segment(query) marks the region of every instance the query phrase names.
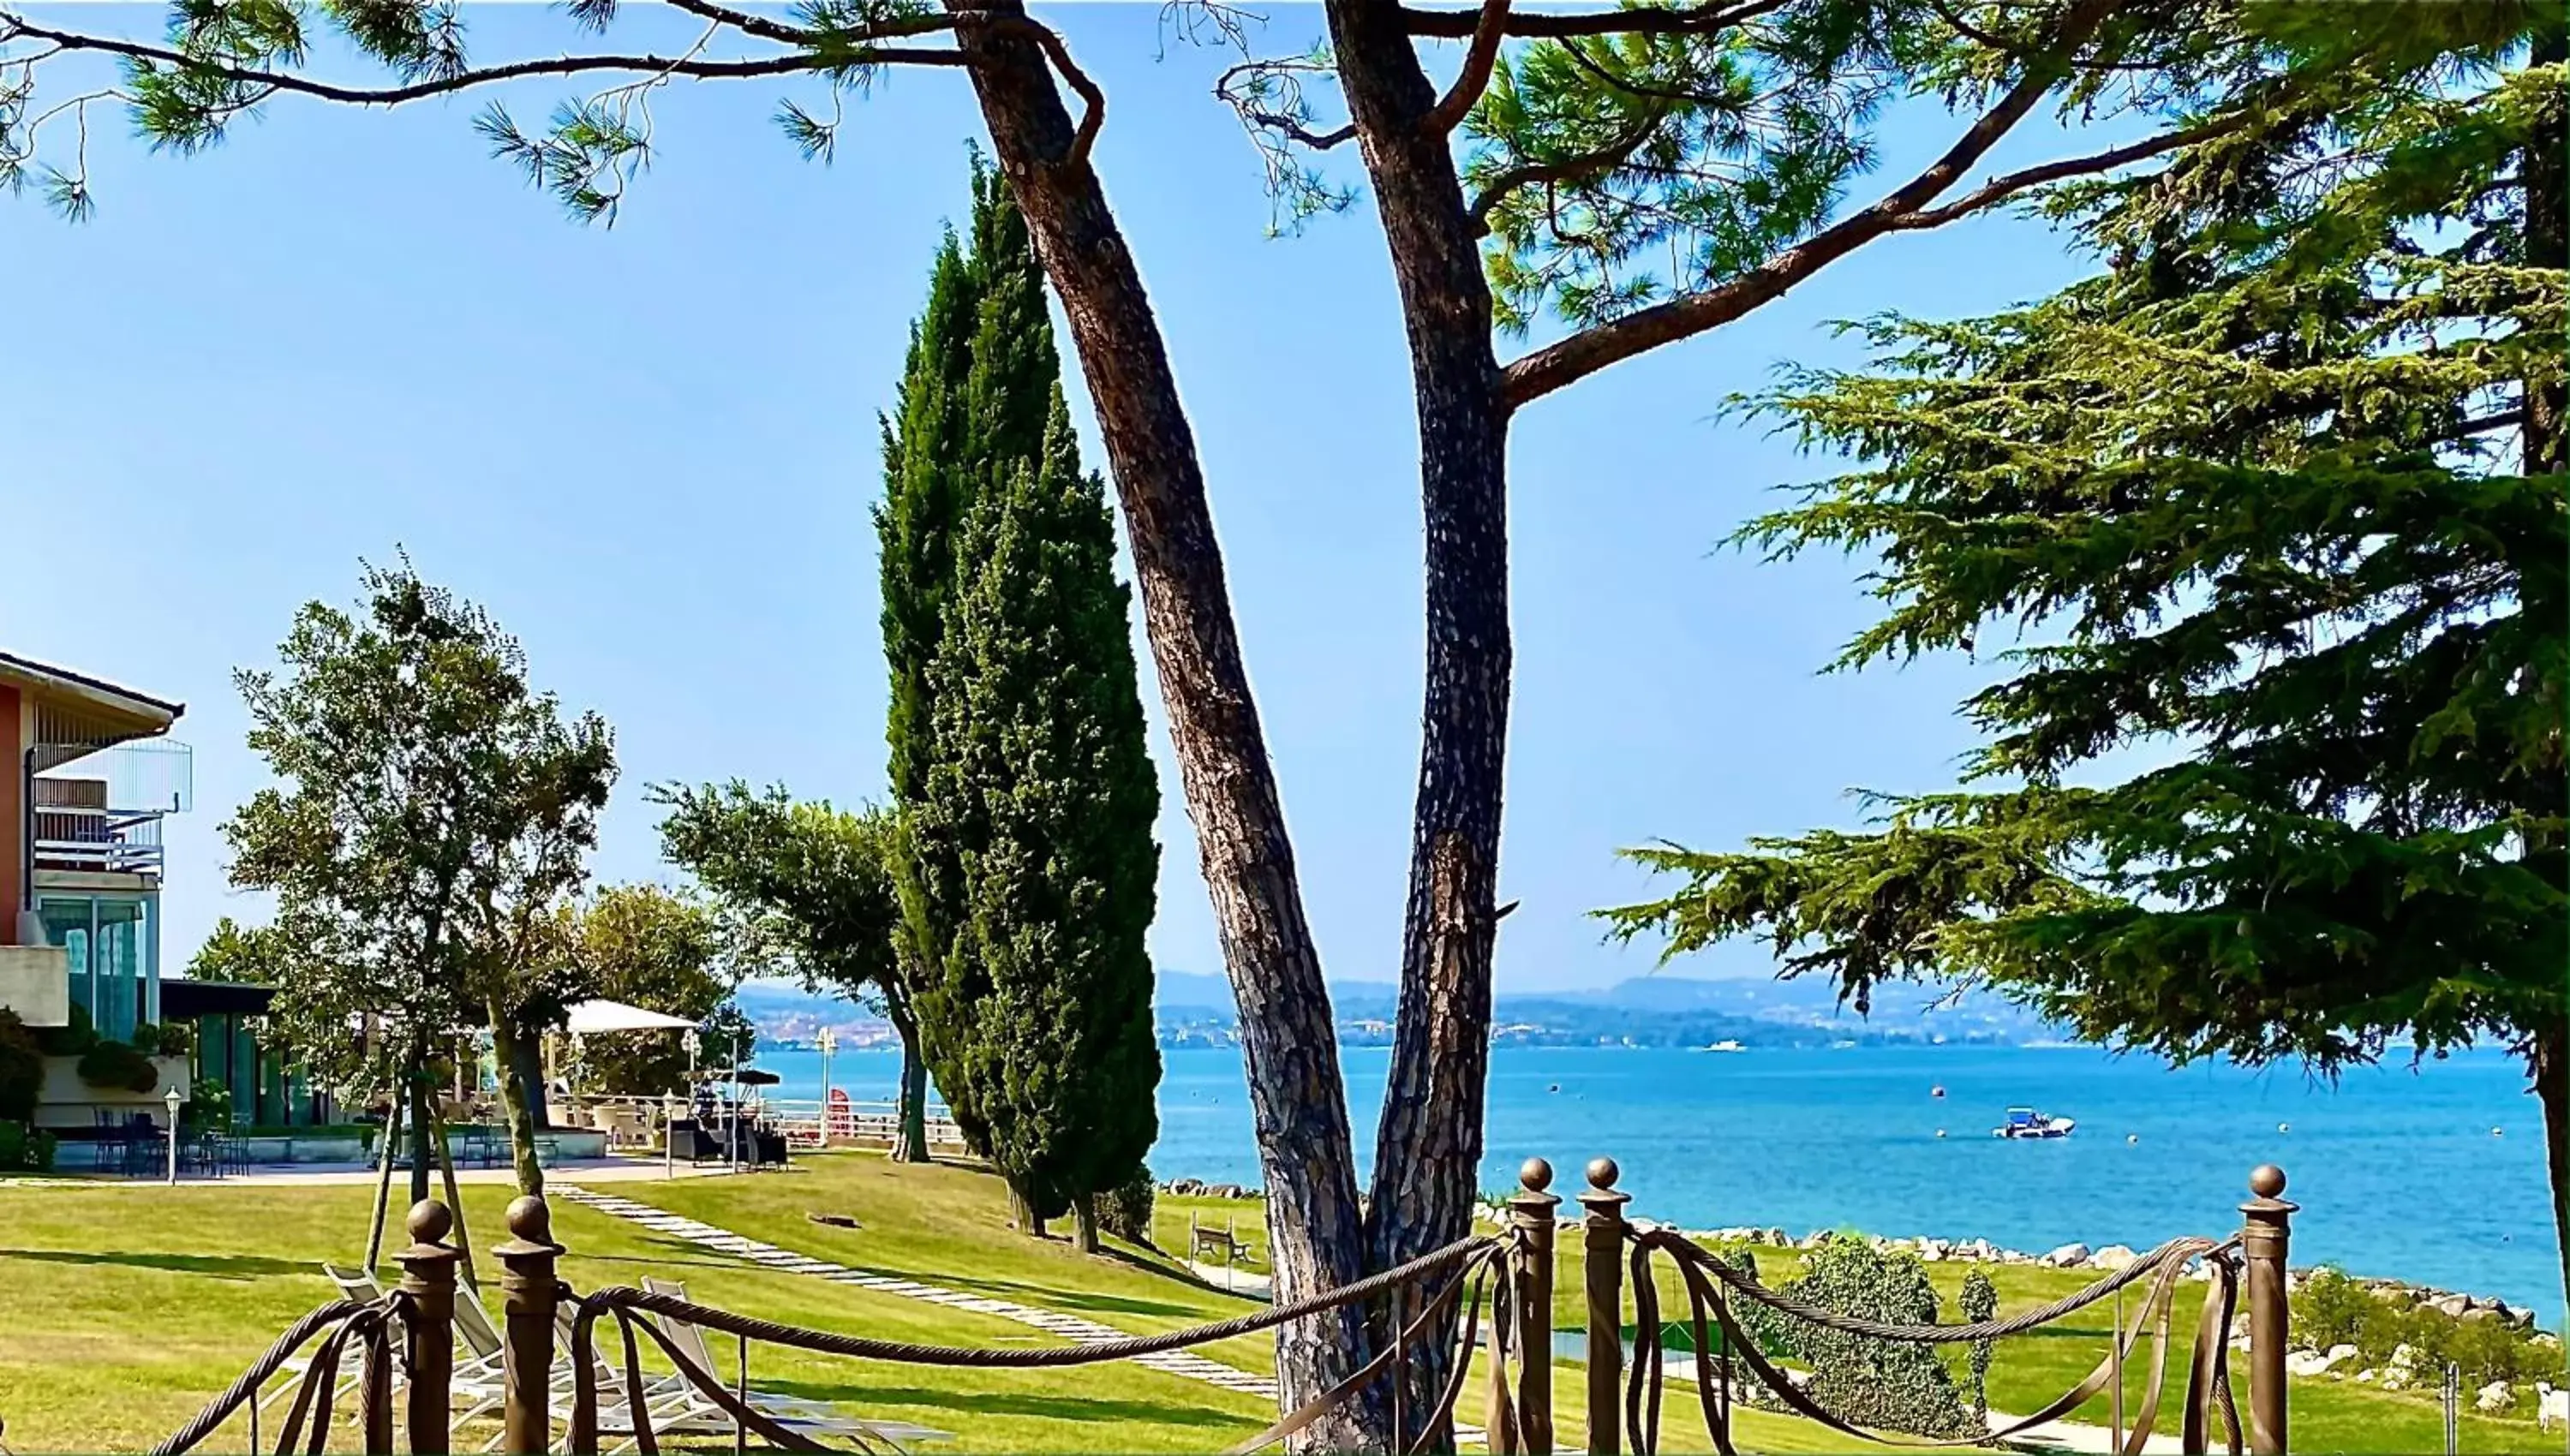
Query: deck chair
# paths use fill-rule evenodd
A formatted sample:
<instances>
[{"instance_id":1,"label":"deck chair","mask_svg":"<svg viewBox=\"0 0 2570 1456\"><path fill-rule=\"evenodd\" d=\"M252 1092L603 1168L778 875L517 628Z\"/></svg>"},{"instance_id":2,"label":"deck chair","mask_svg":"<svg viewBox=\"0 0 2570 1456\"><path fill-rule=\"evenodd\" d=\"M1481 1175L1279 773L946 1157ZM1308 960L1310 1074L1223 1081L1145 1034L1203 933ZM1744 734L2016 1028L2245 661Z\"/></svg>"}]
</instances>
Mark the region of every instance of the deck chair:
<instances>
[{"instance_id":1,"label":"deck chair","mask_svg":"<svg viewBox=\"0 0 2570 1456\"><path fill-rule=\"evenodd\" d=\"M456 1325L460 1344L451 1379L453 1390L477 1402L487 1401L495 1409L502 1378L501 1343L469 1290L458 1291ZM323 1263L319 1267L343 1299L369 1303L381 1300L386 1292L374 1274ZM287 1376L260 1399L262 1411L292 1392L311 1359L299 1354L280 1365L280 1373ZM352 1360L344 1364L333 1393L333 1406L344 1410L362 1375L362 1363ZM397 1391L406 1381L405 1367L397 1351L390 1370L391 1384Z\"/></svg>"},{"instance_id":2,"label":"deck chair","mask_svg":"<svg viewBox=\"0 0 2570 1456\"><path fill-rule=\"evenodd\" d=\"M950 1433L909 1423L865 1420L840 1415L829 1403L752 1390L747 1401L763 1415L808 1436L851 1436L869 1447L901 1451L909 1444L953 1439ZM648 1384L643 1393L643 1411L653 1433L664 1436L730 1435L735 1425L731 1415L702 1394L682 1373L673 1370ZM722 1369L707 1343L703 1328L671 1316L654 1315L659 1328L681 1355L710 1373ZM612 1404L602 1401L600 1432L625 1436L611 1451L617 1456L635 1447L634 1423L623 1396L624 1386L621 1377L601 1389L613 1393ZM645 1277L642 1282L646 1291L682 1299L687 1295L684 1283Z\"/></svg>"}]
</instances>

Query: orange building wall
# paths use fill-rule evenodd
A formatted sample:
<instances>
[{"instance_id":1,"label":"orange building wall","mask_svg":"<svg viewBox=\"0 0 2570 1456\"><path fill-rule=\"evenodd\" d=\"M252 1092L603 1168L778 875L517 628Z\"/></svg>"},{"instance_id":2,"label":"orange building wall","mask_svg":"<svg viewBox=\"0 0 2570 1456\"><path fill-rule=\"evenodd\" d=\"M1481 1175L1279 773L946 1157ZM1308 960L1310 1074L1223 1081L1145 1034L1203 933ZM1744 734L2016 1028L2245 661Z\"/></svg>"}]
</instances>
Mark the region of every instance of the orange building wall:
<instances>
[{"instance_id":1,"label":"orange building wall","mask_svg":"<svg viewBox=\"0 0 2570 1456\"><path fill-rule=\"evenodd\" d=\"M26 823L24 803L25 746L20 740L23 713L19 689L0 685L0 945L17 944L19 914L25 884L24 856Z\"/></svg>"}]
</instances>

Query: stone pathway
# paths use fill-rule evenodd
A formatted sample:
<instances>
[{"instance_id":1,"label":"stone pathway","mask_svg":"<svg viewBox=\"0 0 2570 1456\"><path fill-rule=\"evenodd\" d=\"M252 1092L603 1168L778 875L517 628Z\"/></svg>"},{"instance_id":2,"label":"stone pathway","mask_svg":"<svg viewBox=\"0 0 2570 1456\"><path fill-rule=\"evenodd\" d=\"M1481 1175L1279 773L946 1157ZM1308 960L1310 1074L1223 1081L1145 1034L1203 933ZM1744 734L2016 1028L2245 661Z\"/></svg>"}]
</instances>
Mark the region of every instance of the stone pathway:
<instances>
[{"instance_id":1,"label":"stone pathway","mask_svg":"<svg viewBox=\"0 0 2570 1456\"><path fill-rule=\"evenodd\" d=\"M873 1274L757 1241L632 1200L562 1183L551 1183L547 1193L676 1239L765 1268L1011 1320L1082 1345L1125 1339L1129 1333L1082 1317L909 1279ZM1131 1357L1135 1364L1273 1402L1278 1394L1274 1380L1181 1349Z\"/></svg>"}]
</instances>

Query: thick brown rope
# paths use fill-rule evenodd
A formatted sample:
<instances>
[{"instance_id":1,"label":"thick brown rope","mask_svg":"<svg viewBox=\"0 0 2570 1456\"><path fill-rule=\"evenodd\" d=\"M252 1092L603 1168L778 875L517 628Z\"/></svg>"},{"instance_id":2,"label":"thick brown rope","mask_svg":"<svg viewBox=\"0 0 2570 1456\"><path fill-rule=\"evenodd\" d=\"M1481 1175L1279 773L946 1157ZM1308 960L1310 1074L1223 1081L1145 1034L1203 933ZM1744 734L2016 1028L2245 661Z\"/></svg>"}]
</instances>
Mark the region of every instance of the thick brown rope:
<instances>
[{"instance_id":1,"label":"thick brown rope","mask_svg":"<svg viewBox=\"0 0 2570 1456\"><path fill-rule=\"evenodd\" d=\"M358 1301L336 1300L309 1311L291 1326L223 1392L208 1403L198 1414L154 1450L154 1456L178 1456L193 1449L222 1425L245 1401L253 1399L266 1381L314 1335L369 1306Z\"/></svg>"},{"instance_id":2,"label":"thick brown rope","mask_svg":"<svg viewBox=\"0 0 2570 1456\"><path fill-rule=\"evenodd\" d=\"M1422 1309L1418 1317L1396 1331L1386 1347L1347 1378L1254 1436L1227 1449L1223 1456L1246 1456L1293 1435L1357 1394L1392 1365L1399 1353L1457 1299L1474 1275L1485 1271L1500 1255L1497 1248L1487 1248L1456 1272ZM1471 1349L1468 1344L1461 1358L1468 1363Z\"/></svg>"},{"instance_id":3,"label":"thick brown rope","mask_svg":"<svg viewBox=\"0 0 2570 1456\"><path fill-rule=\"evenodd\" d=\"M617 1307L660 1313L709 1329L794 1348L902 1363L967 1368L1036 1368L1090 1364L1152 1354L1257 1332L1375 1295L1396 1284L1410 1282L1495 1245L1493 1237L1475 1235L1389 1271L1287 1304L1233 1318L1172 1331L1060 1347L1029 1349L954 1346L892 1341L807 1328L742 1314L629 1286L614 1286L593 1292L581 1301L576 1330L600 1313Z\"/></svg>"},{"instance_id":4,"label":"thick brown rope","mask_svg":"<svg viewBox=\"0 0 2570 1456\"><path fill-rule=\"evenodd\" d=\"M2069 1295L2005 1318L1955 1325L1896 1323L1862 1319L1793 1298L1765 1286L1673 1230L1654 1229L1634 1232L1634 1239L1647 1248L1667 1251L1683 1267L1697 1267L1730 1287L1734 1293L1809 1322L1836 1330L1899 1342L1937 1344L2000 1338L2033 1329L2086 1306L2168 1266L2181 1269L2194 1259L2225 1253L2237 1244L2237 1238L2221 1241L2187 1237L2167 1242L2107 1277Z\"/></svg>"},{"instance_id":5,"label":"thick brown rope","mask_svg":"<svg viewBox=\"0 0 2570 1456\"><path fill-rule=\"evenodd\" d=\"M1632 1450L1641 1456L1656 1450L1663 1369L1658 1290L1649 1266L1652 1252L1670 1253L1687 1287L1696 1355L1694 1371L1707 1431L1718 1454L1731 1456L1729 1371L1735 1358L1792 1410L1843 1434L1885 1444L1928 1446L1979 1444L2018 1434L2066 1416L2103 1389L2148 1328L2153 1341L2150 1388L2119 1456L2139 1456L2155 1419L2179 1274L2191 1260L2206 1258L2213 1276L2192 1362L2184 1443L2190 1455L2206 1451L2207 1404L2221 1411L2233 1456L2239 1452L2238 1417L2231 1397L2225 1353L2237 1288L2232 1240L2180 1239L2164 1245L2108 1278L2060 1299L2006 1318L1960 1325L1899 1324L1857 1318L1792 1298L1762 1286L1671 1230L1640 1230L1633 1234L1632 1270L1638 1344L1627 1385L1625 1417ZM2111 1351L2087 1377L2043 1409L1995 1431L1945 1441L1898 1441L1854 1426L1817 1404L1766 1358L1732 1316L1725 1293L1738 1293L1789 1315L1844 1332L1910 1343L1936 1344L1994 1339L2040 1326L2096 1301L2147 1274L2155 1274L2150 1294L2127 1327L2116 1329ZM1723 1356L1715 1358L1706 1319L1708 1309L1723 1335Z\"/></svg>"}]
</instances>

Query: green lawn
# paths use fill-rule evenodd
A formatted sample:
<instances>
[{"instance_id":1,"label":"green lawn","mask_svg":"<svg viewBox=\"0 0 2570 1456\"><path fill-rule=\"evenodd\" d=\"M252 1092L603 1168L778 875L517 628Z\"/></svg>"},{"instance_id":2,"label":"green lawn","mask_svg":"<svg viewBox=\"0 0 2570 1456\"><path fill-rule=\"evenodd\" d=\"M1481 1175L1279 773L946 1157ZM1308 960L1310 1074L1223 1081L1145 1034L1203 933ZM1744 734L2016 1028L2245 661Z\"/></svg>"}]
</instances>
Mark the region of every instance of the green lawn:
<instances>
[{"instance_id":1,"label":"green lawn","mask_svg":"<svg viewBox=\"0 0 2570 1456\"><path fill-rule=\"evenodd\" d=\"M0 1181L0 1412L9 1445L21 1452L144 1448L172 1431L297 1316L332 1295L315 1266L360 1257L367 1191L235 1186L29 1185ZM1086 1316L1134 1332L1181 1327L1258 1307L1206 1286L1154 1251L1119 1247L1096 1259L1011 1232L993 1180L957 1167L896 1167L871 1154L805 1159L792 1174L614 1185L616 1193L823 1259ZM755 1383L957 1433L951 1451L1216 1451L1274 1418L1262 1402L1123 1362L1050 1371L929 1371L754 1347ZM654 1276L683 1279L701 1301L790 1322L893 1339L1018 1348L1052 1338L1012 1322L758 1269L557 1200L556 1238L568 1247L562 1274L579 1290ZM2298 1450L2418 1451L2441 1446L2435 1400L2316 1380L2295 1388ZM2104 1349L2106 1314L2002 1344L1991 1382L1995 1405L2025 1412L2073 1383ZM1183 1253L1187 1219L1221 1222L1265 1255L1258 1207L1172 1199L1156 1213L1156 1243ZM1846 1442L1805 1422L1746 1412L1736 1426L1743 1449L1782 1452L1839 1450ZM2557 1451L2529 1422L2465 1418L2464 1451ZM2008 1268L1997 1272L2005 1309L2050 1299L2084 1281L2080 1274ZM1663 1424L1667 1451L1709 1450L1691 1390L1669 1389ZM1556 1376L1557 1429L1565 1445L1581 1440L1581 1370L1564 1363ZM478 1251L497 1241L505 1188L468 1188L470 1232ZM1577 1240L1564 1238L1555 1324L1579 1323ZM1242 1369L1272 1369L1269 1338L1251 1335L1205 1351ZM2173 1431L2183 1370L2171 1370L2160 1429ZM1932 1272L1949 1298L1963 1269L1937 1265ZM235 1424L212 1448L241 1450L246 1433ZM1461 1418L1481 1420L1482 1393L1466 1394ZM813 1214L854 1218L855 1230L814 1223ZM496 1270L483 1252L484 1278L496 1306Z\"/></svg>"}]
</instances>

